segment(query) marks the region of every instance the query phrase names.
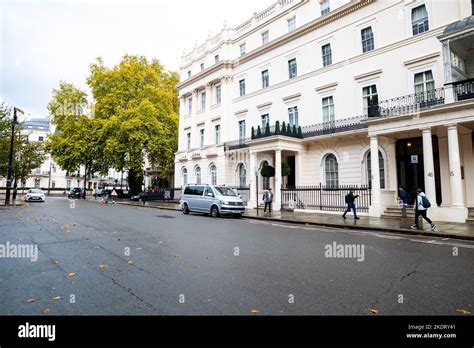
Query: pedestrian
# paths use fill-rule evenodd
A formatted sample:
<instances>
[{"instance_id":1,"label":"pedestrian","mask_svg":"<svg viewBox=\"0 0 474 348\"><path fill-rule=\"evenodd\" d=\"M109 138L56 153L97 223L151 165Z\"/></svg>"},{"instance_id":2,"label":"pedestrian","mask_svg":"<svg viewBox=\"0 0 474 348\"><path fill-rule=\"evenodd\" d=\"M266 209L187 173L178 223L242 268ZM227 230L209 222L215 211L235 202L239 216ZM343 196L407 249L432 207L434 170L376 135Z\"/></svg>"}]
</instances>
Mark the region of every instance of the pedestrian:
<instances>
[{"instance_id":1,"label":"pedestrian","mask_svg":"<svg viewBox=\"0 0 474 348\"><path fill-rule=\"evenodd\" d=\"M116 204L116 200L118 195L114 187L111 194L112 198L113 205L114 204Z\"/></svg>"},{"instance_id":2,"label":"pedestrian","mask_svg":"<svg viewBox=\"0 0 474 348\"><path fill-rule=\"evenodd\" d=\"M267 191L264 192L263 196L263 200L265 204L264 208L264 212L265 214L268 206L270 215L272 212L272 204L273 196L272 189L269 187Z\"/></svg>"},{"instance_id":3,"label":"pedestrian","mask_svg":"<svg viewBox=\"0 0 474 348\"><path fill-rule=\"evenodd\" d=\"M415 214L415 224L411 226L411 229L416 229L416 231L419 227L419 218L420 216L428 222L431 226L431 231L435 230L437 226L427 217L427 214L428 210L431 206L431 204L426 195L422 190L423 189L419 188L417 190L417 195L414 206Z\"/></svg>"},{"instance_id":4,"label":"pedestrian","mask_svg":"<svg viewBox=\"0 0 474 348\"><path fill-rule=\"evenodd\" d=\"M148 195L146 191L145 190L142 194L142 201L143 205L145 205L147 200L148 200Z\"/></svg>"},{"instance_id":5,"label":"pedestrian","mask_svg":"<svg viewBox=\"0 0 474 348\"><path fill-rule=\"evenodd\" d=\"M399 190L399 198L402 216L404 219L408 216L407 215L406 209L408 205L408 195L406 191L403 187L400 187Z\"/></svg>"},{"instance_id":6,"label":"pedestrian","mask_svg":"<svg viewBox=\"0 0 474 348\"><path fill-rule=\"evenodd\" d=\"M353 210L354 215L354 219L360 219L357 215L356 211L355 200L355 199L359 197L358 195L354 195L353 190L350 190L348 194L345 197L345 203L347 204L347 208L343 215L342 216L345 220L346 218L346 214L352 210Z\"/></svg>"}]
</instances>

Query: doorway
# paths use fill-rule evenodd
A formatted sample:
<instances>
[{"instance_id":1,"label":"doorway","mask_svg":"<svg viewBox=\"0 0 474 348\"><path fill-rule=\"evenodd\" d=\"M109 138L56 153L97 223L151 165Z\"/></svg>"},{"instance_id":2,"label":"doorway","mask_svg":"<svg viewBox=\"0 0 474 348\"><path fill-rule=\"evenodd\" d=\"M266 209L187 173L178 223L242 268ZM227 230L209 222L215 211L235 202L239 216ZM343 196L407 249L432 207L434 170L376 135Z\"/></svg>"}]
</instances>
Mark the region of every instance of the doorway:
<instances>
[{"instance_id":1,"label":"doorway","mask_svg":"<svg viewBox=\"0 0 474 348\"><path fill-rule=\"evenodd\" d=\"M295 179L296 175L295 174L295 156L288 156L287 158L287 162L291 170L291 171L287 178L287 188L291 188L295 187L296 184Z\"/></svg>"}]
</instances>

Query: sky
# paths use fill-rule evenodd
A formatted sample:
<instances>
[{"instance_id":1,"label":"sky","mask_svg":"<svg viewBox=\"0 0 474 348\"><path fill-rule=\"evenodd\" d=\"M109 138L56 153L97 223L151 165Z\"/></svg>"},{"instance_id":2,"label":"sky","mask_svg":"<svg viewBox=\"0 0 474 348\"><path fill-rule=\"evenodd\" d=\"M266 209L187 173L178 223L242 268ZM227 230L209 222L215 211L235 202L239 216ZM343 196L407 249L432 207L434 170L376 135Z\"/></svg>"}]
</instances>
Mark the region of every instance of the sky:
<instances>
[{"instance_id":1,"label":"sky","mask_svg":"<svg viewBox=\"0 0 474 348\"><path fill-rule=\"evenodd\" d=\"M53 89L58 87L60 81L67 81L89 92L86 81L89 71L89 64L93 63L97 57L102 57L109 68L118 63L125 54L144 55L149 58L159 59L166 69L178 71L183 50L191 51L196 41L202 44L206 39L209 31L216 35L221 30L225 19L232 28L250 18L254 12L258 12L273 4L277 0L238 0L238 7L234 0L230 9L231 0L83 0L0 0L0 100L24 110L26 118L41 117L48 117L47 105L51 98Z\"/></svg>"}]
</instances>

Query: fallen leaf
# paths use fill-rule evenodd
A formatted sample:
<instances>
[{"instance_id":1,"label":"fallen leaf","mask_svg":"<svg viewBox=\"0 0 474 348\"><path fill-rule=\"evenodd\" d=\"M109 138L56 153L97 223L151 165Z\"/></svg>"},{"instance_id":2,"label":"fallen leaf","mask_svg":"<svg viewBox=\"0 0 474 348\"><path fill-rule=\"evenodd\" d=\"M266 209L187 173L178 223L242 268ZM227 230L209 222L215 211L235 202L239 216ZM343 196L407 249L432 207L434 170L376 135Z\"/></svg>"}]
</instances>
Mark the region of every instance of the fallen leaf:
<instances>
[{"instance_id":1,"label":"fallen leaf","mask_svg":"<svg viewBox=\"0 0 474 348\"><path fill-rule=\"evenodd\" d=\"M252 310L251 308L251 313L253 314L257 314L260 312L258 310L253 308Z\"/></svg>"},{"instance_id":2,"label":"fallen leaf","mask_svg":"<svg viewBox=\"0 0 474 348\"><path fill-rule=\"evenodd\" d=\"M42 310L42 314L46 315L51 311L47 308L46 308Z\"/></svg>"},{"instance_id":3,"label":"fallen leaf","mask_svg":"<svg viewBox=\"0 0 474 348\"><path fill-rule=\"evenodd\" d=\"M72 277L76 275L76 272L69 272L68 275L70 277Z\"/></svg>"},{"instance_id":4,"label":"fallen leaf","mask_svg":"<svg viewBox=\"0 0 474 348\"><path fill-rule=\"evenodd\" d=\"M140 247L136 248L136 250L143 250L141 249L143 248Z\"/></svg>"},{"instance_id":5,"label":"fallen leaf","mask_svg":"<svg viewBox=\"0 0 474 348\"><path fill-rule=\"evenodd\" d=\"M176 260L177 259L181 258L181 256L179 255L175 255Z\"/></svg>"},{"instance_id":6,"label":"fallen leaf","mask_svg":"<svg viewBox=\"0 0 474 348\"><path fill-rule=\"evenodd\" d=\"M163 241L159 241L158 244L163 244Z\"/></svg>"},{"instance_id":7,"label":"fallen leaf","mask_svg":"<svg viewBox=\"0 0 474 348\"><path fill-rule=\"evenodd\" d=\"M456 312L458 312L458 313L466 315L471 314L469 313L471 312L464 309L457 309Z\"/></svg>"},{"instance_id":8,"label":"fallen leaf","mask_svg":"<svg viewBox=\"0 0 474 348\"><path fill-rule=\"evenodd\" d=\"M51 299L56 300L57 300L61 299L61 296L55 296Z\"/></svg>"},{"instance_id":9,"label":"fallen leaf","mask_svg":"<svg viewBox=\"0 0 474 348\"><path fill-rule=\"evenodd\" d=\"M100 269L104 269L104 270L108 268L109 266L106 264L102 264L98 267L100 267Z\"/></svg>"},{"instance_id":10,"label":"fallen leaf","mask_svg":"<svg viewBox=\"0 0 474 348\"><path fill-rule=\"evenodd\" d=\"M379 312L379 310L375 309L369 309L369 312L373 314L378 314Z\"/></svg>"},{"instance_id":11,"label":"fallen leaf","mask_svg":"<svg viewBox=\"0 0 474 348\"><path fill-rule=\"evenodd\" d=\"M36 302L35 301L37 300L32 298L30 299L29 299L25 302L29 304Z\"/></svg>"},{"instance_id":12,"label":"fallen leaf","mask_svg":"<svg viewBox=\"0 0 474 348\"><path fill-rule=\"evenodd\" d=\"M59 265L60 262L57 260L53 260L53 264L55 265Z\"/></svg>"},{"instance_id":13,"label":"fallen leaf","mask_svg":"<svg viewBox=\"0 0 474 348\"><path fill-rule=\"evenodd\" d=\"M132 260L129 260L128 263L129 265L133 265L133 264Z\"/></svg>"}]
</instances>

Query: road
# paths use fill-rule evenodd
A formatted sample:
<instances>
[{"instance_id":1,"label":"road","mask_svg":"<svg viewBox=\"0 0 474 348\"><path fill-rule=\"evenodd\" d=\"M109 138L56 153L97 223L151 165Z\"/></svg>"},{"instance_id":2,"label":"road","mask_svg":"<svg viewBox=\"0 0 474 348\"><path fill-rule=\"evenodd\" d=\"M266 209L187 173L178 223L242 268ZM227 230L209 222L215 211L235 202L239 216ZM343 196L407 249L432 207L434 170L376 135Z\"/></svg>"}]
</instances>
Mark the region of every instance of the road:
<instances>
[{"instance_id":1,"label":"road","mask_svg":"<svg viewBox=\"0 0 474 348\"><path fill-rule=\"evenodd\" d=\"M0 258L0 315L74 315L93 314L116 315L271 315L455 315L463 311L472 312L474 301L474 243L465 241L295 225L243 219L219 218L197 215L185 216L180 212L116 205L104 205L88 201L76 201L72 206L66 198L49 198L45 204L37 203L15 208L0 208L0 244L36 244L39 249L38 261L34 262L25 258ZM327 258L326 247L335 243L339 245L357 245L364 248L363 258Z\"/></svg>"}]
</instances>

